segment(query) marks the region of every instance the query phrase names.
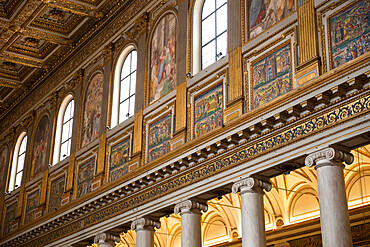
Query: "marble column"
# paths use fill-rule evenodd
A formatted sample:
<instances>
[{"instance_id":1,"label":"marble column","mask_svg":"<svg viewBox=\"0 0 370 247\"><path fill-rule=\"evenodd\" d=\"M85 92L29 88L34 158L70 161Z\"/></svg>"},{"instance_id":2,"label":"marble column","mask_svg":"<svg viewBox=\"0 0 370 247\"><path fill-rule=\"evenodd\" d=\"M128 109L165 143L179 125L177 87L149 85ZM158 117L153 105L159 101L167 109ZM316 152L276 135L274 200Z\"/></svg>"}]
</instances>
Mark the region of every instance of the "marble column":
<instances>
[{"instance_id":1,"label":"marble column","mask_svg":"<svg viewBox=\"0 0 370 247\"><path fill-rule=\"evenodd\" d=\"M158 230L161 226L161 225L159 221L150 220L145 218L140 218L132 222L131 226L131 230L135 230L136 232L136 247L154 247L154 228L155 226Z\"/></svg>"},{"instance_id":2,"label":"marble column","mask_svg":"<svg viewBox=\"0 0 370 247\"><path fill-rule=\"evenodd\" d=\"M114 247L116 245L115 242L119 242L120 241L119 237L116 237L112 235L105 233L99 233L99 234L95 236L94 240L94 244L98 244L99 246L100 247Z\"/></svg>"},{"instance_id":3,"label":"marble column","mask_svg":"<svg viewBox=\"0 0 370 247\"><path fill-rule=\"evenodd\" d=\"M263 188L267 191L271 191L271 183L257 179L251 177L235 182L232 188L232 192L235 193L239 192L241 199L241 206L242 228L242 247L265 247L266 245L265 223L263 197L264 193Z\"/></svg>"},{"instance_id":4,"label":"marble column","mask_svg":"<svg viewBox=\"0 0 370 247\"><path fill-rule=\"evenodd\" d=\"M175 206L174 211L176 214L181 213L181 247L202 247L201 224L201 218L202 214L201 211L206 212L208 209L208 205L189 200L181 202Z\"/></svg>"},{"instance_id":5,"label":"marble column","mask_svg":"<svg viewBox=\"0 0 370 247\"><path fill-rule=\"evenodd\" d=\"M353 246L350 225L348 209L343 170L344 166L343 162L349 164L353 162L353 155L347 152L341 151L330 147L308 155L305 160L305 164L308 168L314 166L317 172L317 178L319 198L320 216L323 247L349 247Z\"/></svg>"}]
</instances>

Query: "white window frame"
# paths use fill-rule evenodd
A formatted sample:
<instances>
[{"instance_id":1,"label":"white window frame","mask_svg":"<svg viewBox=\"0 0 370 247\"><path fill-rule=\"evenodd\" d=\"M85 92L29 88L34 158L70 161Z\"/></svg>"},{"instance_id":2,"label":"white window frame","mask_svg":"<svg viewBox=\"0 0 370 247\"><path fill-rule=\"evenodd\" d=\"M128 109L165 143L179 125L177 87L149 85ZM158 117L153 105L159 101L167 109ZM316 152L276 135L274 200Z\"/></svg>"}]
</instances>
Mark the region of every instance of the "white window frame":
<instances>
[{"instance_id":1,"label":"white window frame","mask_svg":"<svg viewBox=\"0 0 370 247\"><path fill-rule=\"evenodd\" d=\"M17 174L22 173L21 180L20 184L17 187L19 187L22 183L23 174L25 162L27 154L27 134L24 130L19 136L16 143L14 150L13 157L12 161L11 174L8 187L8 192L10 192L16 189L16 181ZM19 157L24 154L25 154L23 168L21 171L18 171ZM20 154L19 153L21 145L25 139L26 145L25 151Z\"/></svg>"},{"instance_id":2,"label":"white window frame","mask_svg":"<svg viewBox=\"0 0 370 247\"><path fill-rule=\"evenodd\" d=\"M53 165L57 164L60 161L64 159L60 159L60 155L62 142L62 135L64 118L66 109L70 102L73 100L73 104L75 104L73 94L68 94L64 99L62 102L58 113L56 130L55 139L54 151L53 156ZM75 120L74 119L74 112L73 113L72 119L71 121ZM66 158L70 155L67 156L63 158ZM74 106L74 110L75 110L75 105ZM72 139L72 134L71 137Z\"/></svg>"},{"instance_id":3,"label":"white window frame","mask_svg":"<svg viewBox=\"0 0 370 247\"><path fill-rule=\"evenodd\" d=\"M120 98L121 76L121 72L125 61L127 57L131 52L135 50L137 51L136 47L134 45L130 44L124 48L119 57L117 60L117 63L115 68L114 77L113 93L112 106L111 125L110 127L112 128L116 126L120 123L119 120L120 102ZM135 88L136 86L136 80L135 82ZM137 74L137 70L136 68L136 72ZM135 89L135 93L136 95L136 91ZM137 69L137 64L136 67Z\"/></svg>"}]
</instances>

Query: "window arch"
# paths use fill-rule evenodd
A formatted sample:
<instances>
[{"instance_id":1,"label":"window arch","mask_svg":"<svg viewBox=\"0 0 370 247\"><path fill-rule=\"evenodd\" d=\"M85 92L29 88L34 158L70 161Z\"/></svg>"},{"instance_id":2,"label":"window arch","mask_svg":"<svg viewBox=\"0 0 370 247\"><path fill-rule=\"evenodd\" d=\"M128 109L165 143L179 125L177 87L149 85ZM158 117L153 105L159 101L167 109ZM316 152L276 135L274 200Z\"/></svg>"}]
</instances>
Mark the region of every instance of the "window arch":
<instances>
[{"instance_id":1,"label":"window arch","mask_svg":"<svg viewBox=\"0 0 370 247\"><path fill-rule=\"evenodd\" d=\"M137 51L133 45L128 45L123 51L119 57L117 61L114 78L112 110L111 127L113 127L134 115L135 99L136 81L137 59Z\"/></svg>"},{"instance_id":2,"label":"window arch","mask_svg":"<svg viewBox=\"0 0 370 247\"><path fill-rule=\"evenodd\" d=\"M9 182L8 191L10 192L12 191L21 185L25 161L26 157L27 143L27 136L26 132L22 132L19 136L16 143L14 150L12 163L10 180Z\"/></svg>"},{"instance_id":3,"label":"window arch","mask_svg":"<svg viewBox=\"0 0 370 247\"><path fill-rule=\"evenodd\" d=\"M57 121L56 133L55 138L55 142L53 160L53 166L57 163L70 155L71 145L71 141L73 129L74 105L74 100L72 95L68 94L63 100L59 110Z\"/></svg>"},{"instance_id":4,"label":"window arch","mask_svg":"<svg viewBox=\"0 0 370 247\"><path fill-rule=\"evenodd\" d=\"M197 0L194 5L193 30L193 73L195 74L222 58L227 54L227 0Z\"/></svg>"}]
</instances>

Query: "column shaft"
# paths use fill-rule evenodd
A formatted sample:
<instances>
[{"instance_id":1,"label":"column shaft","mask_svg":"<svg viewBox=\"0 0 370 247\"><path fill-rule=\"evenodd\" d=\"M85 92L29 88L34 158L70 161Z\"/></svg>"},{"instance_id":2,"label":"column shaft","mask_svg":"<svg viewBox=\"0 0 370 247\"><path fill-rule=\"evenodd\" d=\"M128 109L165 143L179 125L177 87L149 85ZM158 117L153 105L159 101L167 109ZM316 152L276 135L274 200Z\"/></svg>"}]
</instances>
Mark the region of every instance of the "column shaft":
<instances>
[{"instance_id":1,"label":"column shaft","mask_svg":"<svg viewBox=\"0 0 370 247\"><path fill-rule=\"evenodd\" d=\"M154 245L154 230L142 229L136 231L136 247L153 247Z\"/></svg>"}]
</instances>

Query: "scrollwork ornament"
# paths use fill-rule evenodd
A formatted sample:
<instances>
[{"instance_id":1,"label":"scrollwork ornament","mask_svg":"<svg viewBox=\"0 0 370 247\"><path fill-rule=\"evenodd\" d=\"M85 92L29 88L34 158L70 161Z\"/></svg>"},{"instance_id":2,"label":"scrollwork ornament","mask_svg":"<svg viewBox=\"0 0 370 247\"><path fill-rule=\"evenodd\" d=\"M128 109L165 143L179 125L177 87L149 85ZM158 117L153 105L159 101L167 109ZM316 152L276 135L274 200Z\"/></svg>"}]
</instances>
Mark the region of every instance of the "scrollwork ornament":
<instances>
[{"instance_id":1,"label":"scrollwork ornament","mask_svg":"<svg viewBox=\"0 0 370 247\"><path fill-rule=\"evenodd\" d=\"M177 214L181 212L181 214L189 212L193 210L199 210L199 212L200 214L200 211L207 212L208 208L208 206L209 205L205 204L190 200L185 200L187 201L183 201L177 204L174 209L175 214Z\"/></svg>"},{"instance_id":2,"label":"scrollwork ornament","mask_svg":"<svg viewBox=\"0 0 370 247\"><path fill-rule=\"evenodd\" d=\"M305 164L308 168L309 167L315 166L315 170L316 169L321 166L337 164L342 164L340 163L345 162L346 164L350 164L353 162L354 158L352 154L350 153L335 149L331 147L321 150L320 150L307 156L305 160Z\"/></svg>"},{"instance_id":3,"label":"scrollwork ornament","mask_svg":"<svg viewBox=\"0 0 370 247\"><path fill-rule=\"evenodd\" d=\"M238 192L242 193L247 192L252 192L263 193L263 190L270 191L272 188L272 186L270 182L265 181L257 179L250 177L247 178L236 182L235 182L232 187L232 192L236 194Z\"/></svg>"},{"instance_id":4,"label":"scrollwork ornament","mask_svg":"<svg viewBox=\"0 0 370 247\"><path fill-rule=\"evenodd\" d=\"M154 230L154 227L158 229L161 227L161 223L158 221L148 219L144 218L140 218L132 222L131 226L131 230L140 230L144 229L149 230Z\"/></svg>"}]
</instances>

